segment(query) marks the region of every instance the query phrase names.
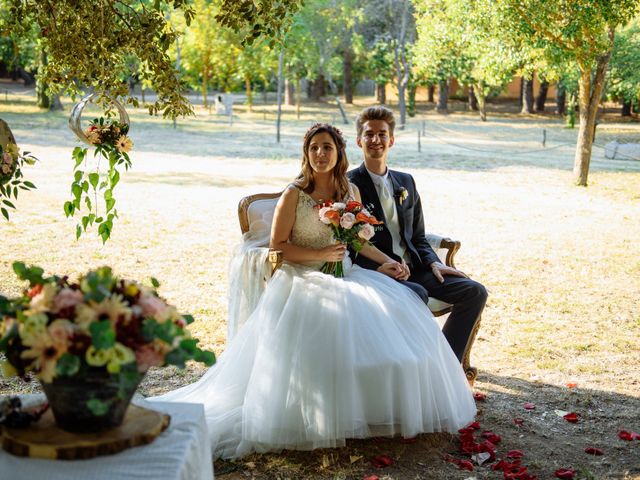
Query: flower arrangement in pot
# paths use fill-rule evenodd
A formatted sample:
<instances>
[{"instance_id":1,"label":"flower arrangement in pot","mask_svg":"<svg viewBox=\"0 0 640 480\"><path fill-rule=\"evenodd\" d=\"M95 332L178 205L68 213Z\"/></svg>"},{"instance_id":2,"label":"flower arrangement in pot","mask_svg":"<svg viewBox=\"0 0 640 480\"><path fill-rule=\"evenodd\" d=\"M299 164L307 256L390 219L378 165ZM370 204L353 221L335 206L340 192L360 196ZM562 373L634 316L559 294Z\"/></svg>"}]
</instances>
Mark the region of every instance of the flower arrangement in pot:
<instances>
[{"instance_id":1,"label":"flower arrangement in pot","mask_svg":"<svg viewBox=\"0 0 640 480\"><path fill-rule=\"evenodd\" d=\"M25 376L31 371L40 380L59 428L75 432L96 432L120 425L132 396L147 370L153 366L175 365L182 368L189 359L211 365L215 362L214 353L199 349L197 339L191 338L186 326L194 320L190 315L182 315L157 295L158 282L152 278L153 288L115 277L109 267L102 267L87 273L76 282L57 276L45 277L41 268L17 262L12 266L19 278L30 283L21 297L13 299L0 296L0 351L7 358L2 363L3 374Z\"/></svg>"}]
</instances>

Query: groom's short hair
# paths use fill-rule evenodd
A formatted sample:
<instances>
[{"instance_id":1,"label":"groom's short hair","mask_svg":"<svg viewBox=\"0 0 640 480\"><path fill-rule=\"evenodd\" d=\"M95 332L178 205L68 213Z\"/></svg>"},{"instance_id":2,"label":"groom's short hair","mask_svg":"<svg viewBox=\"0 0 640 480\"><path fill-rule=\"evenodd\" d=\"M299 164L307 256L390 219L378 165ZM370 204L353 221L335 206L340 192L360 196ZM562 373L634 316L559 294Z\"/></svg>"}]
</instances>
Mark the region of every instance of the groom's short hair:
<instances>
[{"instance_id":1,"label":"groom's short hair","mask_svg":"<svg viewBox=\"0 0 640 480\"><path fill-rule=\"evenodd\" d=\"M380 105L378 106L373 106L365 108L359 115L356 121L357 135L358 137L362 136L364 123L371 120L381 120L386 122L389 127L389 134L393 136L395 125L395 118L392 110L385 106Z\"/></svg>"}]
</instances>

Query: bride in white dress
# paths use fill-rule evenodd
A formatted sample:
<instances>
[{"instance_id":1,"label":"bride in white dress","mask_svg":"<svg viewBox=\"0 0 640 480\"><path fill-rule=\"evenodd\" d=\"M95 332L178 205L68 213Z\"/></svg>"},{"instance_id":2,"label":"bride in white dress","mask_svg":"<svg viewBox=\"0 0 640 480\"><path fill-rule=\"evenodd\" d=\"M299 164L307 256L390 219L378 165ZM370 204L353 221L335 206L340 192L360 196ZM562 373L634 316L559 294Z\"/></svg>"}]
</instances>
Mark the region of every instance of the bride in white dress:
<instances>
[{"instance_id":1,"label":"bride in white dress","mask_svg":"<svg viewBox=\"0 0 640 480\"><path fill-rule=\"evenodd\" d=\"M472 394L462 369L435 321L420 298L397 281L407 278L406 268L370 245L360 253L380 263L385 274L352 266L344 246L335 244L330 227L320 221L316 206L324 200L360 200L358 190L348 183L345 174L348 166L344 140L338 130L328 124L316 124L308 131L304 138L302 173L283 193L276 208L271 235L271 246L283 251L284 263L270 280L255 309L213 367L197 382L152 400L195 402L203 404L215 457L238 458L250 453L284 449L307 449L342 446L348 438L401 435L408 438L423 432L455 431L473 420L476 410ZM322 263L343 260L345 265L345 278L338 278L319 272Z\"/></svg>"}]
</instances>

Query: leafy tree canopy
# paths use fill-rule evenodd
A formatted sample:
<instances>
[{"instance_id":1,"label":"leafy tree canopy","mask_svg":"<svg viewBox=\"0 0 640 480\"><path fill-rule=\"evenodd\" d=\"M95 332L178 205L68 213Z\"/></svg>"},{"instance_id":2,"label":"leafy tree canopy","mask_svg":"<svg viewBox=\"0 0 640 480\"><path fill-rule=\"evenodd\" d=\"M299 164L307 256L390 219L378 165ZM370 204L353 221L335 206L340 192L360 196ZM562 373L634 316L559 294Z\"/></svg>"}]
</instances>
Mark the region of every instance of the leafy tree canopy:
<instances>
[{"instance_id":1,"label":"leafy tree canopy","mask_svg":"<svg viewBox=\"0 0 640 480\"><path fill-rule=\"evenodd\" d=\"M49 61L39 69L38 78L54 94L64 91L73 97L90 88L102 97L106 95L125 97L129 103L137 105L137 99L130 96L125 80L130 74L131 57L137 58L140 63L139 73L142 80L148 80L157 95L155 102L146 105L151 113L162 112L164 116L173 118L191 113L191 105L181 93L183 89L173 64L167 52L178 35L169 24L169 12L179 9L189 24L195 12L188 4L188 0L47 0L5 0L9 12L0 17L0 29L5 33L19 37L27 37L34 26L39 30L41 46Z\"/></svg>"}]
</instances>

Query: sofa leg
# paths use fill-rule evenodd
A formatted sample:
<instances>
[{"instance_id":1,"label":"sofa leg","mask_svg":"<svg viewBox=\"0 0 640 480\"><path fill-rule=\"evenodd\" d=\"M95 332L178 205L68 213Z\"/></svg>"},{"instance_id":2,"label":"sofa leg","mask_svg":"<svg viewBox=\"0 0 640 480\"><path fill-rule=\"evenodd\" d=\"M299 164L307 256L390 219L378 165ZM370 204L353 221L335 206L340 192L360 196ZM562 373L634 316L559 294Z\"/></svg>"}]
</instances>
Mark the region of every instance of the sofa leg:
<instances>
[{"instance_id":1,"label":"sofa leg","mask_svg":"<svg viewBox=\"0 0 640 480\"><path fill-rule=\"evenodd\" d=\"M476 378L478 374L478 369L470 365L470 356L471 350L476 338L481 322L481 317L479 317L475 324L467 342L467 344L463 355L462 366L468 381L471 387L473 387Z\"/></svg>"}]
</instances>

